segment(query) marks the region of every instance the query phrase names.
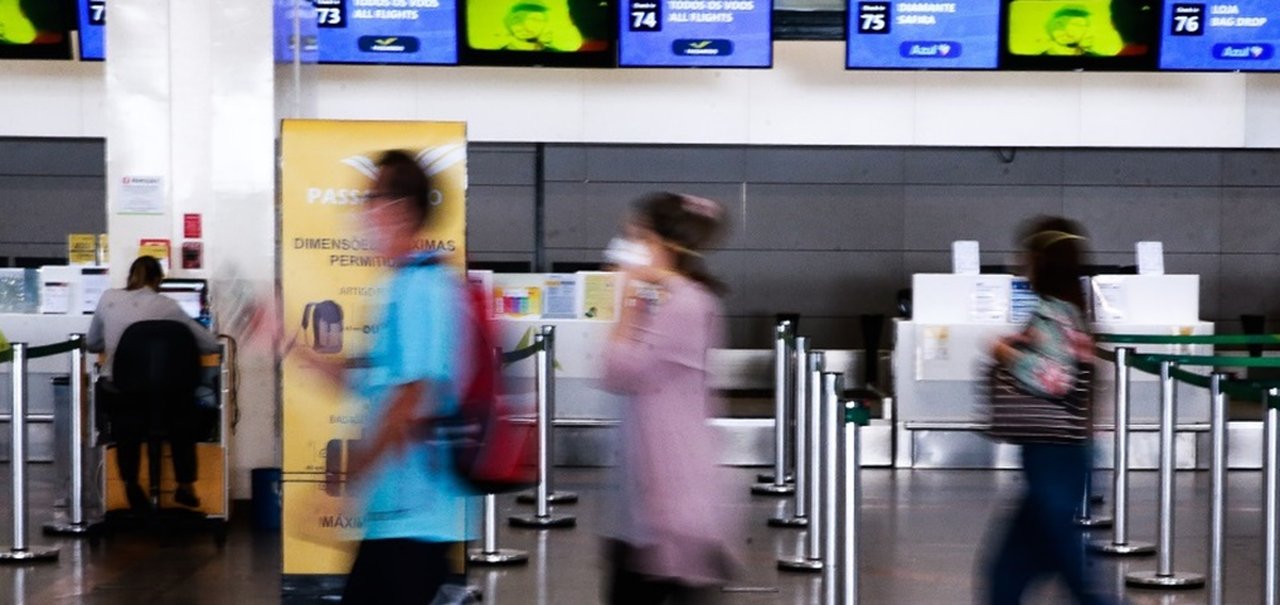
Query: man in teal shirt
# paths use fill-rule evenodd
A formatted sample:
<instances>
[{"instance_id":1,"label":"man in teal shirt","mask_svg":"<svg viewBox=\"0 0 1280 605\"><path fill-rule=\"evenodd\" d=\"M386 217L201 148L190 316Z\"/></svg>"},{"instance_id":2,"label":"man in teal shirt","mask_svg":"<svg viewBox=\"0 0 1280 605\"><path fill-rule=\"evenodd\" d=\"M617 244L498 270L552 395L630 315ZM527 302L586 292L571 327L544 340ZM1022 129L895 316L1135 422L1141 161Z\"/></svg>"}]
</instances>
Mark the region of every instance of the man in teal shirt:
<instances>
[{"instance_id":1,"label":"man in teal shirt","mask_svg":"<svg viewBox=\"0 0 1280 605\"><path fill-rule=\"evenodd\" d=\"M395 261L396 268L385 289L385 299L378 313L368 366L350 384L367 402L365 436L350 455L348 473L363 500L365 535L348 578L343 604L430 604L445 585L463 575L464 541L472 536L467 520L468 495L454 471L448 444L432 441L423 429L424 419L449 415L457 408L466 346L461 338L465 305L463 281L448 264L414 248L421 231L431 220L430 180L410 153L392 150L380 157L378 174L361 215L380 255Z\"/></svg>"}]
</instances>

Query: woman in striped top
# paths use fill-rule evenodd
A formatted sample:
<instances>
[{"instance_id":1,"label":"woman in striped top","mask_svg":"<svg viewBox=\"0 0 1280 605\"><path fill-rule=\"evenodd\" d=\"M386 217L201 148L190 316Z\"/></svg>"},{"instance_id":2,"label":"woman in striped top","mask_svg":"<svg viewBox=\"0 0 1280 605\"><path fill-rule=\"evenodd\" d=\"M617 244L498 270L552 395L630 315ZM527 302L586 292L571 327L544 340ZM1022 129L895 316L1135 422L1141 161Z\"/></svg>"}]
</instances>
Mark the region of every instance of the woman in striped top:
<instances>
[{"instance_id":1,"label":"woman in striped top","mask_svg":"<svg viewBox=\"0 0 1280 605\"><path fill-rule=\"evenodd\" d=\"M1079 392L1088 380L1084 374L1092 363L1093 340L1084 309L1081 262L1085 251L1083 231L1075 222L1053 216L1032 220L1020 239L1028 278L1040 301L1032 318L1022 331L997 341L991 355L1023 392L1051 405L1036 405L1036 415L1019 420L1025 430L1011 439L1021 447L1025 491L1000 546L989 562L987 602L993 605L1020 604L1032 581L1060 576L1077 603L1093 605L1112 602L1095 591L1085 572L1082 536L1073 523L1075 508L1082 499L1090 458L1088 442L1091 398Z\"/></svg>"}]
</instances>

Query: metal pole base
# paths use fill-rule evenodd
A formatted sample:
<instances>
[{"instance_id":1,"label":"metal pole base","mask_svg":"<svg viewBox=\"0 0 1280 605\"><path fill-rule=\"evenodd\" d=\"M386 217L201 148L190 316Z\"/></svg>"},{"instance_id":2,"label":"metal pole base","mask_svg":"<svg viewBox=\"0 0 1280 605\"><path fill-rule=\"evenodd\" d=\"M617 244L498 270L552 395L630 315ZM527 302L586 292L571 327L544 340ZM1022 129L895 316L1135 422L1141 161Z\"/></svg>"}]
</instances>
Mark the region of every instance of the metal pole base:
<instances>
[{"instance_id":1,"label":"metal pole base","mask_svg":"<svg viewBox=\"0 0 1280 605\"><path fill-rule=\"evenodd\" d=\"M1076 517L1073 522L1077 527L1094 528L1105 528L1113 526L1113 520L1108 517L1092 516L1088 518Z\"/></svg>"},{"instance_id":2,"label":"metal pole base","mask_svg":"<svg viewBox=\"0 0 1280 605\"><path fill-rule=\"evenodd\" d=\"M809 526L808 517L798 517L792 516L790 517L776 517L770 518L767 522L769 527L782 528L804 528Z\"/></svg>"},{"instance_id":3,"label":"metal pole base","mask_svg":"<svg viewBox=\"0 0 1280 605\"><path fill-rule=\"evenodd\" d=\"M525 551L510 549L498 549L492 552L486 552L481 549L474 549L469 552L468 560L472 564L486 566L507 566L522 565L527 563L529 559L529 554Z\"/></svg>"},{"instance_id":4,"label":"metal pole base","mask_svg":"<svg viewBox=\"0 0 1280 605\"><path fill-rule=\"evenodd\" d=\"M821 572L824 566L822 561L805 557L791 557L779 559L777 563L777 568L781 571L810 573Z\"/></svg>"},{"instance_id":5,"label":"metal pole base","mask_svg":"<svg viewBox=\"0 0 1280 605\"><path fill-rule=\"evenodd\" d=\"M1147 556L1156 554L1157 550L1156 545L1152 543L1142 542L1128 542L1124 544L1118 544L1113 542L1102 540L1104 541L1094 541L1089 543L1089 549L1095 552L1102 554L1118 556Z\"/></svg>"},{"instance_id":6,"label":"metal pole base","mask_svg":"<svg viewBox=\"0 0 1280 605\"><path fill-rule=\"evenodd\" d=\"M34 547L21 550L11 549L7 551L0 552L0 564L15 564L57 561L59 554L59 549L52 547Z\"/></svg>"},{"instance_id":7,"label":"metal pole base","mask_svg":"<svg viewBox=\"0 0 1280 605\"><path fill-rule=\"evenodd\" d=\"M761 473L757 475L757 481L764 483L775 483L775 474L771 472L768 473ZM794 474L788 474L784 476L784 483L794 483L795 479Z\"/></svg>"},{"instance_id":8,"label":"metal pole base","mask_svg":"<svg viewBox=\"0 0 1280 605\"><path fill-rule=\"evenodd\" d=\"M66 537L83 536L87 536L92 533L94 529L92 525L85 523L78 524L67 522L53 522L43 525L43 534L49 536L62 536Z\"/></svg>"},{"instance_id":9,"label":"metal pole base","mask_svg":"<svg viewBox=\"0 0 1280 605\"><path fill-rule=\"evenodd\" d=\"M553 504L573 504L578 502L578 494L571 492L554 491L548 494L547 498L547 502ZM536 494L527 492L517 496L517 502L524 504L536 504Z\"/></svg>"},{"instance_id":10,"label":"metal pole base","mask_svg":"<svg viewBox=\"0 0 1280 605\"><path fill-rule=\"evenodd\" d=\"M752 495L768 496L789 496L794 494L795 488L794 484L790 484L776 485L772 482L755 484L751 488Z\"/></svg>"},{"instance_id":11,"label":"metal pole base","mask_svg":"<svg viewBox=\"0 0 1280 605\"><path fill-rule=\"evenodd\" d=\"M1180 589L1202 587L1205 583L1205 576L1197 573L1183 572L1174 572L1168 575L1161 575L1155 571L1145 571L1141 572L1132 572L1126 575L1126 583L1133 586L1143 587Z\"/></svg>"},{"instance_id":12,"label":"metal pole base","mask_svg":"<svg viewBox=\"0 0 1280 605\"><path fill-rule=\"evenodd\" d=\"M545 517L540 517L536 515L509 517L509 524L513 527L531 529L559 529L572 528L576 526L576 518L572 516L550 514Z\"/></svg>"}]
</instances>

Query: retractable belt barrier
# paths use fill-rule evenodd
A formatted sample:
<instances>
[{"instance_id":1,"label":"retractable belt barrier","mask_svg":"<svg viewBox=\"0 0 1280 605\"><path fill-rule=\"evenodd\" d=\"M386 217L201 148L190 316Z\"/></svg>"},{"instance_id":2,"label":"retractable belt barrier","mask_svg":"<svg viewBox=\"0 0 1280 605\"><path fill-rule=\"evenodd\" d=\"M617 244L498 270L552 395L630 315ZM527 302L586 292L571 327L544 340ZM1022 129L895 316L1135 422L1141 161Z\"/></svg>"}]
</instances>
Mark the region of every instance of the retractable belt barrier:
<instances>
[{"instance_id":1,"label":"retractable belt barrier","mask_svg":"<svg viewBox=\"0 0 1280 605\"><path fill-rule=\"evenodd\" d=\"M791 367L794 363L792 356L796 350L794 328L790 320L782 320L775 326L774 345L774 451L773 473L761 474L757 479L761 482L752 486L751 491L755 495L774 496L786 496L794 493L796 489L794 473L788 466L792 446L789 419L794 416L794 407Z\"/></svg>"},{"instance_id":2,"label":"retractable belt barrier","mask_svg":"<svg viewBox=\"0 0 1280 605\"><path fill-rule=\"evenodd\" d=\"M569 504L577 501L577 495L571 492L557 492L553 487L554 440L552 432L555 413L555 326L544 325L534 335L535 376L537 432L538 444L538 484L532 493L518 496L518 502L535 504L535 511L531 515L509 517L509 523L516 527L539 529L571 528L576 526L576 518L568 515L556 515L551 512L552 503Z\"/></svg>"},{"instance_id":3,"label":"retractable belt barrier","mask_svg":"<svg viewBox=\"0 0 1280 605\"><path fill-rule=\"evenodd\" d=\"M7 551L0 551L0 563L25 563L57 560L59 552L58 548L29 545L28 540L28 479L26 466L27 452L28 391L27 386L28 362L34 359L70 353L71 373L70 387L72 396L71 409L71 486L68 498L70 519L66 522L46 524L45 532L49 534L68 535L86 535L89 530L83 507L83 410L86 373L84 335L74 334L66 341L33 347L21 342L11 343L10 348L0 352L0 363L12 363L11 380L10 449L11 492L13 496L12 517L12 545Z\"/></svg>"},{"instance_id":4,"label":"retractable belt barrier","mask_svg":"<svg viewBox=\"0 0 1280 605\"><path fill-rule=\"evenodd\" d=\"M1156 571L1131 572L1125 577L1128 583L1146 587L1185 588L1208 584L1209 605L1221 605L1224 597L1227 423L1226 412L1229 397L1258 401L1265 408L1264 469L1264 579L1262 603L1279 605L1280 585L1277 569L1280 547L1277 543L1277 532L1280 528L1280 441L1280 381L1238 379L1220 368L1280 368L1280 357L1250 357L1138 353L1131 347L1120 347L1113 351L1099 347L1097 357L1116 363L1115 533L1111 541L1092 543L1093 549L1110 554L1148 554L1155 550L1159 556ZM1173 571L1174 427L1176 420L1176 381L1211 391L1210 450L1211 491L1208 563L1208 575ZM1129 368L1159 374L1161 396L1158 541L1155 549L1148 544L1127 541L1128 414L1130 377ZM1179 336L1098 334L1097 342L1130 345L1280 345L1280 335L1197 335ZM1211 368L1210 374L1193 373L1179 366Z\"/></svg>"},{"instance_id":5,"label":"retractable belt barrier","mask_svg":"<svg viewBox=\"0 0 1280 605\"><path fill-rule=\"evenodd\" d=\"M870 416L868 408L857 405L857 401L843 399L843 378L839 372L823 372L821 390L823 460L822 464L823 524L823 605L856 605L859 601L859 551L861 498L860 427L869 424Z\"/></svg>"},{"instance_id":6,"label":"retractable belt barrier","mask_svg":"<svg viewBox=\"0 0 1280 605\"><path fill-rule=\"evenodd\" d=\"M870 423L870 411L856 400L843 399L844 384L841 372L825 371L825 354L809 350L809 339L787 333L787 326L780 322L778 328L777 366L779 383L785 382L783 372L793 374L787 387L795 396L795 458L794 517L771 518L770 525L808 528L797 554L778 558L777 566L782 571L821 573L822 605L856 605L859 600L859 554L861 486L860 427ZM785 465L775 458L775 480L761 485L777 485ZM794 364L790 360L784 341L789 336L794 339Z\"/></svg>"}]
</instances>

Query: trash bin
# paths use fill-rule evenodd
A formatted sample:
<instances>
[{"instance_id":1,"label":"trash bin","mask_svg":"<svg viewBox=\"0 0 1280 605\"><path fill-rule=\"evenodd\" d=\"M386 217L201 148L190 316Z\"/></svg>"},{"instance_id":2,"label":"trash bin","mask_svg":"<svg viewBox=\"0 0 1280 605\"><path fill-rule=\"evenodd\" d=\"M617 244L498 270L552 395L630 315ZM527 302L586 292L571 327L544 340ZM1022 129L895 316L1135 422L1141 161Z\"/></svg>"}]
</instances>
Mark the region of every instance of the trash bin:
<instances>
[{"instance_id":1,"label":"trash bin","mask_svg":"<svg viewBox=\"0 0 1280 605\"><path fill-rule=\"evenodd\" d=\"M256 468L251 470L251 492L252 526L256 531L278 531L281 526L282 507L281 468Z\"/></svg>"}]
</instances>

